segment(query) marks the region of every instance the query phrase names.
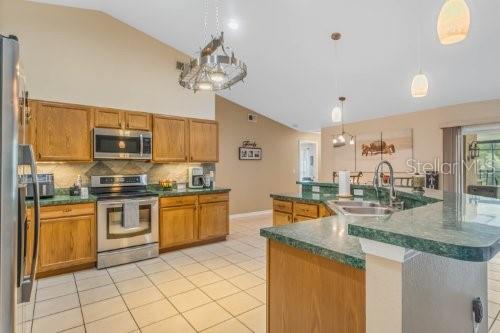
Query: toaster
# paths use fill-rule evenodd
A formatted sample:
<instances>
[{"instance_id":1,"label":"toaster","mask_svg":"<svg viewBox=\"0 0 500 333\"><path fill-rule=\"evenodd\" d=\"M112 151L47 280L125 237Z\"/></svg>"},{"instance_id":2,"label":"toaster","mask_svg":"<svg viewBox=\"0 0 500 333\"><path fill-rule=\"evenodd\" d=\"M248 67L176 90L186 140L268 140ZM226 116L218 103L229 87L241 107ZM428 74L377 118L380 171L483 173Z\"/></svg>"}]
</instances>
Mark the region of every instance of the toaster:
<instances>
[{"instance_id":1,"label":"toaster","mask_svg":"<svg viewBox=\"0 0 500 333\"><path fill-rule=\"evenodd\" d=\"M54 180L54 176L51 172L46 174L37 174L37 179L39 186L39 194L40 198L46 198L55 196ZM20 182L26 184L27 184L27 191L26 198L33 198L33 183L31 174L20 175Z\"/></svg>"}]
</instances>

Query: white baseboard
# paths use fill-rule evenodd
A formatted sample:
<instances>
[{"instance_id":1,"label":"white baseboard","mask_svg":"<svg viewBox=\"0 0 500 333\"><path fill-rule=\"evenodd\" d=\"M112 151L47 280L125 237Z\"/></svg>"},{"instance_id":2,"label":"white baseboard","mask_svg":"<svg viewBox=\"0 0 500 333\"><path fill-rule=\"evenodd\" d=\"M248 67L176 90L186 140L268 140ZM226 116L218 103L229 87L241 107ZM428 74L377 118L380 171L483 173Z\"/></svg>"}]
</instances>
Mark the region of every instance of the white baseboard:
<instances>
[{"instance_id":1,"label":"white baseboard","mask_svg":"<svg viewBox=\"0 0 500 333\"><path fill-rule=\"evenodd\" d=\"M245 213L237 214L232 214L230 215L230 219L235 219L239 218L252 217L257 216L268 215L272 214L272 210L265 210L261 211L258 211Z\"/></svg>"}]
</instances>

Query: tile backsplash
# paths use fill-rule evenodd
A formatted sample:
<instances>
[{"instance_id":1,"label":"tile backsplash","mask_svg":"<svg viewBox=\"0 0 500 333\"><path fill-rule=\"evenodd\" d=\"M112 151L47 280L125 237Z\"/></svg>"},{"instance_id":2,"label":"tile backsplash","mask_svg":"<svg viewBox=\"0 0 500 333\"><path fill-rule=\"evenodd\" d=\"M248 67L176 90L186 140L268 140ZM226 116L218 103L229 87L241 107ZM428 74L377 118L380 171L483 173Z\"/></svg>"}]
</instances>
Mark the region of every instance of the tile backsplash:
<instances>
[{"instance_id":1,"label":"tile backsplash","mask_svg":"<svg viewBox=\"0 0 500 333\"><path fill-rule=\"evenodd\" d=\"M66 188L72 186L76 181L78 175L81 175L84 186L90 186L90 176L97 175L148 174L148 183L153 184L157 184L160 179L168 179L180 182L187 182L188 166L199 165L203 166L205 174L215 170L215 163L193 164L184 163L180 164L158 164L139 161L119 161L110 160L108 161L98 161L90 163L37 163L37 173L54 173L55 188Z\"/></svg>"}]
</instances>

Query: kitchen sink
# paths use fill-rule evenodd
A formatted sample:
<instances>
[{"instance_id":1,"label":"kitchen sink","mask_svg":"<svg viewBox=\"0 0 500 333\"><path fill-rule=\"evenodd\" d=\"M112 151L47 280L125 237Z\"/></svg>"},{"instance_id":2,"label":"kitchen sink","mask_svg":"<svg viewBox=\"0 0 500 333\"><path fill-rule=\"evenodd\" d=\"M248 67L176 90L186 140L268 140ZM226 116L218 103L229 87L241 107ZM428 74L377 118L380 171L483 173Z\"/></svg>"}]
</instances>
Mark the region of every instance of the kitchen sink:
<instances>
[{"instance_id":1,"label":"kitchen sink","mask_svg":"<svg viewBox=\"0 0 500 333\"><path fill-rule=\"evenodd\" d=\"M342 215L361 216L387 216L393 213L395 209L391 207L383 205L379 203L366 201L343 201L334 200L327 202L333 209L339 211Z\"/></svg>"}]
</instances>

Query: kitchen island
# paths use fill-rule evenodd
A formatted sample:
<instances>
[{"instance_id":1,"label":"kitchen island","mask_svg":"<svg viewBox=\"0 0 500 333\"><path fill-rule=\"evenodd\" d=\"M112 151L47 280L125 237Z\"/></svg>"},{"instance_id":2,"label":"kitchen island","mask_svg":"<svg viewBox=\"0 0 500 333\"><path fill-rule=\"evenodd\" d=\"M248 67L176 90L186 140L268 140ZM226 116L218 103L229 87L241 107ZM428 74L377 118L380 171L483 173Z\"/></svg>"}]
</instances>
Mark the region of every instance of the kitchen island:
<instances>
[{"instance_id":1,"label":"kitchen island","mask_svg":"<svg viewBox=\"0 0 500 333\"><path fill-rule=\"evenodd\" d=\"M323 332L472 332L472 300L478 296L482 300L483 312L487 313L487 262L498 252L500 239L500 200L447 193L430 196L408 193L401 189L397 194L406 200L418 199L420 204L384 217L352 216L339 214L335 216L276 227L262 229L260 234L268 239L268 332L316 331ZM284 201L287 197L301 200L301 193L289 195L271 195ZM478 326L478 332L487 332L486 316ZM335 185L327 184L328 190L335 198ZM309 201L312 195L306 186L304 197ZM357 200L371 200L373 196L369 195ZM328 199L321 202L331 207ZM299 271L299 264L307 268ZM369 191L371 187L362 185Z\"/></svg>"}]
</instances>

